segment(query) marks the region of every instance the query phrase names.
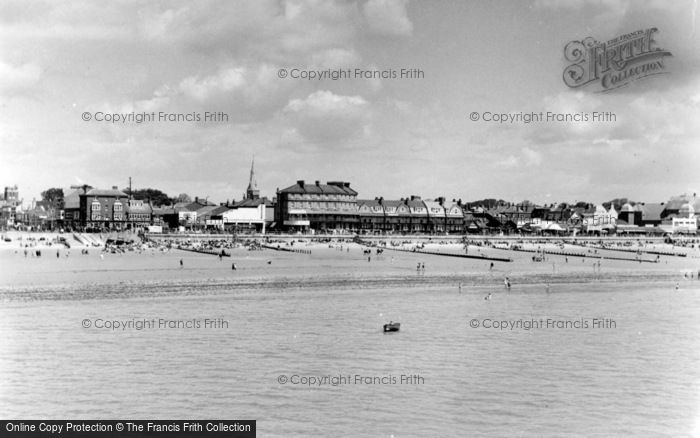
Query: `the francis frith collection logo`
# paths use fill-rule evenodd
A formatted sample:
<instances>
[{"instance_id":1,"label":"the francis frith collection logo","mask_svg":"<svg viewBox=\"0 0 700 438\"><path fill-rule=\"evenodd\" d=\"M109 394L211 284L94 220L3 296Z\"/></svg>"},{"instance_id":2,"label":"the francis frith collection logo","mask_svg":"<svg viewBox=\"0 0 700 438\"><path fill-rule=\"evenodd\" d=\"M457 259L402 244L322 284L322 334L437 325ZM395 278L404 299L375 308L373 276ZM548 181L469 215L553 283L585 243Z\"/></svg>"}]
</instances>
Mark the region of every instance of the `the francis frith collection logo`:
<instances>
[{"instance_id":1,"label":"the francis frith collection logo","mask_svg":"<svg viewBox=\"0 0 700 438\"><path fill-rule=\"evenodd\" d=\"M668 51L659 47L654 38L658 28L650 28L622 35L605 42L600 42L588 37L580 41L571 41L565 46L564 53L567 61L572 63L565 68L563 74L564 83L569 87L574 88L589 86L599 91L605 92L625 86L633 81L649 76L668 73L664 57L673 55Z\"/></svg>"}]
</instances>

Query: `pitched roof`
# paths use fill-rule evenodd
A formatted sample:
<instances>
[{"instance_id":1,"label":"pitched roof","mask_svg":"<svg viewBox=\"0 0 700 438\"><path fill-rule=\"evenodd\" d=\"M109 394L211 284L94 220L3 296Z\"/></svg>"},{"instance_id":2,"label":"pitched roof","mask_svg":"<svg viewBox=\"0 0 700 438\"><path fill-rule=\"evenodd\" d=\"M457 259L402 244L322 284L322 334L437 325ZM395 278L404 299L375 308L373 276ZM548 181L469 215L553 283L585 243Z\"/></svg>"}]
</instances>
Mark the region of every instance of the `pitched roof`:
<instances>
[{"instance_id":1,"label":"pitched roof","mask_svg":"<svg viewBox=\"0 0 700 438\"><path fill-rule=\"evenodd\" d=\"M151 206L148 202L130 200L127 206L129 213L149 213L153 210Z\"/></svg>"},{"instance_id":2,"label":"pitched roof","mask_svg":"<svg viewBox=\"0 0 700 438\"><path fill-rule=\"evenodd\" d=\"M83 190L79 189L73 191L64 197L64 209L80 209L80 195Z\"/></svg>"},{"instance_id":3,"label":"pitched roof","mask_svg":"<svg viewBox=\"0 0 700 438\"><path fill-rule=\"evenodd\" d=\"M246 208L257 207L262 204L266 206L273 206L272 202L266 198L260 198L256 199L245 199L233 204L236 209L242 207Z\"/></svg>"},{"instance_id":4,"label":"pitched roof","mask_svg":"<svg viewBox=\"0 0 700 438\"><path fill-rule=\"evenodd\" d=\"M326 184L322 184L318 181L314 184L309 184L302 180L296 182L296 184L281 190L281 193L319 194L339 194L356 196L357 192L351 188L349 182L332 182L330 181Z\"/></svg>"},{"instance_id":5,"label":"pitched roof","mask_svg":"<svg viewBox=\"0 0 700 438\"><path fill-rule=\"evenodd\" d=\"M85 194L88 196L98 196L119 197L128 197L125 193L119 190L113 189L97 189L95 188L90 190ZM86 195L80 194L81 197Z\"/></svg>"},{"instance_id":6,"label":"pitched roof","mask_svg":"<svg viewBox=\"0 0 700 438\"><path fill-rule=\"evenodd\" d=\"M643 220L661 220L661 215L664 209L664 203L645 203L642 207L642 216Z\"/></svg>"},{"instance_id":7,"label":"pitched roof","mask_svg":"<svg viewBox=\"0 0 700 438\"><path fill-rule=\"evenodd\" d=\"M160 216L165 215L170 215L175 214L177 213L174 207L161 207L159 208L154 208L153 210L153 214L156 215Z\"/></svg>"},{"instance_id":8,"label":"pitched roof","mask_svg":"<svg viewBox=\"0 0 700 438\"><path fill-rule=\"evenodd\" d=\"M366 212L362 214L369 215L384 216L384 209L382 205L377 199L371 199L369 200L357 200L358 212L365 206L369 208L369 213Z\"/></svg>"},{"instance_id":9,"label":"pitched roof","mask_svg":"<svg viewBox=\"0 0 700 438\"><path fill-rule=\"evenodd\" d=\"M223 213L232 209L231 207L223 205L224 206L221 206L217 207L210 212L211 216L217 216L223 214Z\"/></svg>"}]
</instances>

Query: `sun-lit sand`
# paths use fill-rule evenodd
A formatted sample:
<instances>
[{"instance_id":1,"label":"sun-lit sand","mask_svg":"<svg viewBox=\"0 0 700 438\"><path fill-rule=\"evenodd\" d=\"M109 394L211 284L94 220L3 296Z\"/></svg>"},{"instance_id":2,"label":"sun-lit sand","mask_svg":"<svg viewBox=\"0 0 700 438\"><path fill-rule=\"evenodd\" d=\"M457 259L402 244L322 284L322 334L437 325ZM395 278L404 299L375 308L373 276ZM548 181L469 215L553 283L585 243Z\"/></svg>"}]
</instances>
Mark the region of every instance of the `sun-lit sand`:
<instances>
[{"instance_id":1,"label":"sun-lit sand","mask_svg":"<svg viewBox=\"0 0 700 438\"><path fill-rule=\"evenodd\" d=\"M599 249L596 256L626 258L630 260L617 260L547 255L544 261L533 262L531 253L469 245L468 255L511 258L512 262L491 261L387 250L379 256L374 248L369 256L363 253L364 247L355 243L321 243L297 242L293 248L312 250L310 255L268 250L250 251L244 248L230 250L232 256L223 258L173 249L166 252L154 249L122 254L102 253L101 248L72 245L71 249L46 243L56 236L46 235L33 234L34 238L47 237L45 241L35 241L43 251L41 257L26 255L18 240L0 243L0 292L5 299L17 298L24 292L56 294L60 298L78 290L97 295L124 289L138 289L138 295L148 295L151 286L162 292L171 284L173 293L178 293L180 286L191 288L201 284L220 284L223 292L228 288L363 288L388 286L413 287L451 286L458 288L461 282L464 288L503 287L505 276L509 277L515 291L519 285L579 282L652 281L699 285L700 259L693 253L688 257L661 256L658 263L636 262L634 254ZM426 243L423 251L464 254L464 245L455 243ZM567 245L566 251L588 252L585 248ZM412 249L417 244L406 244L403 248ZM644 255L644 259L653 260L656 256ZM83 249L89 249L87 255L81 253ZM693 280L687 277L688 273L693 273ZM426 269L416 269L420 263Z\"/></svg>"}]
</instances>

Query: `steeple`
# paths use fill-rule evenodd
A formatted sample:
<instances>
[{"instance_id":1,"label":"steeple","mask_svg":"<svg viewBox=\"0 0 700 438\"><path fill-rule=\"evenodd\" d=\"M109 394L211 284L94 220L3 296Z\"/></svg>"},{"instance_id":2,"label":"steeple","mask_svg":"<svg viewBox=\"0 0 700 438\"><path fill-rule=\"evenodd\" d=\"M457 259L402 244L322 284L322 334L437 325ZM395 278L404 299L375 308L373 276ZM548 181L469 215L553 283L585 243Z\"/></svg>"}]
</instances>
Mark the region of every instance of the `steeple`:
<instances>
[{"instance_id":1,"label":"steeple","mask_svg":"<svg viewBox=\"0 0 700 438\"><path fill-rule=\"evenodd\" d=\"M246 199L259 199L259 191L257 187L257 183L255 178L254 163L254 158L253 156L250 173L249 184L246 193Z\"/></svg>"}]
</instances>

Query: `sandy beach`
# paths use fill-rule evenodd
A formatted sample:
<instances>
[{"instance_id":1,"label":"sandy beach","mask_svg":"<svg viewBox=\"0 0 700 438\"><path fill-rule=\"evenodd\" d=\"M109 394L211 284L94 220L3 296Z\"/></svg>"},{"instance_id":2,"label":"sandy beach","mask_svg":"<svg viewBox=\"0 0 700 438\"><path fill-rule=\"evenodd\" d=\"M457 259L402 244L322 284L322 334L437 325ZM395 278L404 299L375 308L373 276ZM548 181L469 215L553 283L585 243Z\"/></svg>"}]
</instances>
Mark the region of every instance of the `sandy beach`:
<instances>
[{"instance_id":1,"label":"sandy beach","mask_svg":"<svg viewBox=\"0 0 700 438\"><path fill-rule=\"evenodd\" d=\"M56 299L66 299L74 295L84 297L86 293L92 296L132 293L139 295L177 293L177 289L187 290L194 285L221 285L222 294L227 288L246 289L275 288L327 288L340 282L350 288L385 287L462 287L464 291L487 288L498 290L504 288L504 278L508 277L515 292L522 285L546 285L589 282L661 282L670 287L700 287L697 277L700 270L700 261L693 249L681 248L688 254L684 257L638 254L553 243L528 243L519 245L520 251L509 250L506 244L495 242L494 247L470 244L466 253L472 256L506 258L513 262L448 257L424 253L465 254L464 245L456 243L429 243L398 239L378 256L374 247L369 255L363 252L367 247L354 243L340 242L322 243L297 241L291 248L309 250L311 254L299 254L266 249L252 251L242 247L230 250L231 257L220 257L172 249L165 251L153 248L119 254L105 253L101 247L80 246L72 242L70 250L51 241L57 236L46 234L2 243L0 247L0 293L3 299L29 299L37 294L47 294ZM655 244L644 250L672 251L671 245ZM546 252L543 261L533 261L534 251ZM580 254L582 257L551 254L558 251ZM26 256L21 245L29 243L33 245ZM41 252L41 258L33 254L38 248ZM125 292L129 285L133 286L133 291Z\"/></svg>"}]
</instances>

